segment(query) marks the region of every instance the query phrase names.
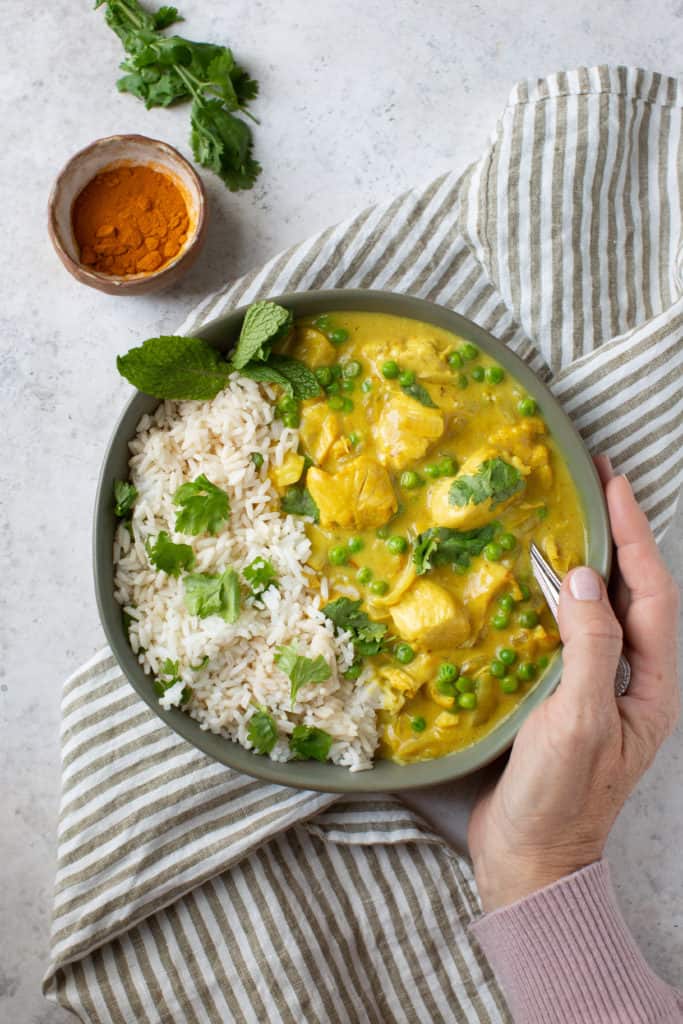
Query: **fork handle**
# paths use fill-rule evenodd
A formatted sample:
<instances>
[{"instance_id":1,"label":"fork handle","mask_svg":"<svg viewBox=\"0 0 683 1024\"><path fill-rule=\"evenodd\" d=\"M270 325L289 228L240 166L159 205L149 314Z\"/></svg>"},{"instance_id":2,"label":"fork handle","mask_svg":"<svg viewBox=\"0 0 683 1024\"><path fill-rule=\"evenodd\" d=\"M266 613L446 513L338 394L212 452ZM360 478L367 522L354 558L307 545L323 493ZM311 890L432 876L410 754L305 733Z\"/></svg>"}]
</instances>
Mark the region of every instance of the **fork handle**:
<instances>
[{"instance_id":1,"label":"fork handle","mask_svg":"<svg viewBox=\"0 0 683 1024\"><path fill-rule=\"evenodd\" d=\"M631 667L626 657L622 654L620 656L615 677L615 695L618 697L625 695L629 688L631 677Z\"/></svg>"}]
</instances>

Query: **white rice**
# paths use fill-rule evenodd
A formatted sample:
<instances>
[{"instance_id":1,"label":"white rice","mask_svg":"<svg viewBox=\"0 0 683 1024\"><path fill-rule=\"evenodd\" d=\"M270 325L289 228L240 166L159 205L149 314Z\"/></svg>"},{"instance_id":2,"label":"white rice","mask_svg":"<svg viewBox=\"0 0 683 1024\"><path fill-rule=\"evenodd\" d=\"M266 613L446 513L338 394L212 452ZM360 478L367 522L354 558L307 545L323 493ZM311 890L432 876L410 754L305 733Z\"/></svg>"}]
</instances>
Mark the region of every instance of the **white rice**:
<instances>
[{"instance_id":1,"label":"white rice","mask_svg":"<svg viewBox=\"0 0 683 1024\"><path fill-rule=\"evenodd\" d=\"M225 390L210 402L162 402L153 416L143 416L131 445L130 481L139 490L132 517L133 540L125 524L118 526L114 541L115 597L130 617L130 643L146 673L157 676L166 658L179 662L181 682L167 690L159 701L165 708L178 704L185 684L194 691L186 710L204 728L249 747L248 722L260 703L275 717L280 737L270 757L278 762L291 759L287 738L298 723L325 729L333 738L329 759L354 771L371 767L378 737L375 710L381 701L376 687L368 685L368 672L352 683L341 676L355 656L348 635L335 636L334 627L320 610L328 595L326 579L312 588L313 572L306 565L311 548L302 518L283 515L266 471L298 447L298 434L273 417L272 395L262 385L234 375ZM194 573L220 573L230 566L240 572L259 555L271 562L278 573L278 587L266 590L261 604L254 603L243 586L241 615L232 626L216 615L201 619L186 611L182 580L156 570L150 563L144 543L165 529L173 541L191 545L195 555ZM176 534L173 496L180 485L202 474L230 495L231 519L217 537ZM273 661L279 644L296 644L300 653L312 658L322 653L333 671L327 682L302 686L292 708L289 680ZM250 453L262 453L264 467L257 471ZM205 668L192 669L208 658Z\"/></svg>"}]
</instances>

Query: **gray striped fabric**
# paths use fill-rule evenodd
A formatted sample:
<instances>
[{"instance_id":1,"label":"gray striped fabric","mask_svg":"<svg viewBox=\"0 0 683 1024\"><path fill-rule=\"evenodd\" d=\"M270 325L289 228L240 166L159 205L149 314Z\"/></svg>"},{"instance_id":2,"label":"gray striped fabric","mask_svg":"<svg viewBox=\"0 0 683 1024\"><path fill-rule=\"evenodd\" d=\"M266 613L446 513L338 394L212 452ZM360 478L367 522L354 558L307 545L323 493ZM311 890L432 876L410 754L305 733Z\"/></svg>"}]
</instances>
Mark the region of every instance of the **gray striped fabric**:
<instances>
[{"instance_id":1,"label":"gray striped fabric","mask_svg":"<svg viewBox=\"0 0 683 1024\"><path fill-rule=\"evenodd\" d=\"M344 798L265 785L215 764L166 729L134 695L106 650L66 682L63 703L63 786L51 961L44 992L86 1021L460 1022L503 1022L511 1020L491 971L466 926L478 910L470 867L395 798ZM683 82L636 69L602 67L566 72L515 88L487 152L461 176L448 175L357 216L283 253L206 300L180 329L187 333L232 307L284 291L361 286L408 292L457 309L510 345L549 383L594 451L608 451L618 469L627 472L659 536L672 518L683 473Z\"/></svg>"}]
</instances>

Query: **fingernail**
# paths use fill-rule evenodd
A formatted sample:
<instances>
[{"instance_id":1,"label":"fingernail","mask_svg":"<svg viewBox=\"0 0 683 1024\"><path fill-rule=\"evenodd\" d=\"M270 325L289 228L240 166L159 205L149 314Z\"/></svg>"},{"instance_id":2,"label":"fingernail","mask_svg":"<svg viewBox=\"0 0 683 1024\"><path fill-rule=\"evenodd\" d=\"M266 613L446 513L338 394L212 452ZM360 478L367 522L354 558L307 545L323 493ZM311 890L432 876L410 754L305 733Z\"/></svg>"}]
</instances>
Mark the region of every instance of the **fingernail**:
<instances>
[{"instance_id":1,"label":"fingernail","mask_svg":"<svg viewBox=\"0 0 683 1024\"><path fill-rule=\"evenodd\" d=\"M631 491L633 490L630 481L628 477L625 473L622 473L621 476L623 480L624 480Z\"/></svg>"},{"instance_id":2,"label":"fingernail","mask_svg":"<svg viewBox=\"0 0 683 1024\"><path fill-rule=\"evenodd\" d=\"M573 571L570 576L570 590L574 598L580 601L595 601L600 599L601 595L601 588L599 578L593 570L585 567L580 567Z\"/></svg>"}]
</instances>

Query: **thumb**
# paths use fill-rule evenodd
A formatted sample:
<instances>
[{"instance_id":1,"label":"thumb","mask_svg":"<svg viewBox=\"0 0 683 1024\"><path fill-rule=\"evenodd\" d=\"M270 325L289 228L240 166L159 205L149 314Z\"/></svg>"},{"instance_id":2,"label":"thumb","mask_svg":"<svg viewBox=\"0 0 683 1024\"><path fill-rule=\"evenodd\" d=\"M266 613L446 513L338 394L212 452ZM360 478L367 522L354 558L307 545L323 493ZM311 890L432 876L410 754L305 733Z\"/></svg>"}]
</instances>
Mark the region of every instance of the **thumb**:
<instances>
[{"instance_id":1,"label":"thumb","mask_svg":"<svg viewBox=\"0 0 683 1024\"><path fill-rule=\"evenodd\" d=\"M573 701L579 699L585 704L605 706L605 698L614 697L614 679L622 646L622 629L611 607L604 582L596 572L587 567L580 567L571 571L563 581L560 594L559 611L560 634L564 645L561 692Z\"/></svg>"}]
</instances>

